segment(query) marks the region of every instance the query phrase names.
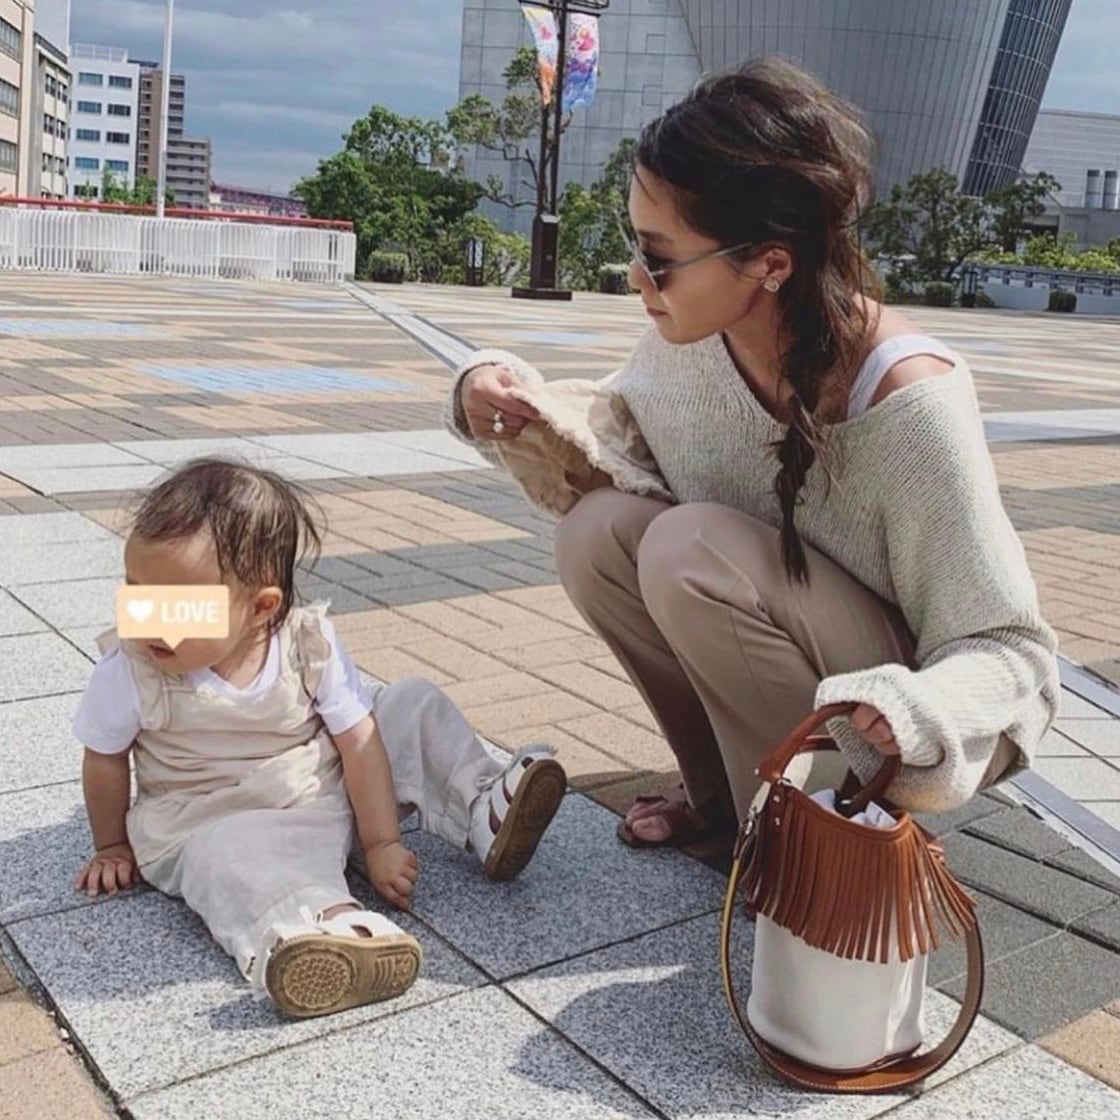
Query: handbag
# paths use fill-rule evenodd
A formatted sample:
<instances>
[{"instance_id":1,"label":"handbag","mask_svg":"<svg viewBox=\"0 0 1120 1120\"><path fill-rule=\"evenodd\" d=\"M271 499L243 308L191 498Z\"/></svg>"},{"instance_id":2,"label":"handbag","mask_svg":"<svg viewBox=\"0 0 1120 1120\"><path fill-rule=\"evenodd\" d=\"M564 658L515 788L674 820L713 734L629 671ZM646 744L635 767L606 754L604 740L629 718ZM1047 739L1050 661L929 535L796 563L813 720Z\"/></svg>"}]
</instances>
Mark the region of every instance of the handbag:
<instances>
[{"instance_id":1,"label":"handbag","mask_svg":"<svg viewBox=\"0 0 1120 1120\"><path fill-rule=\"evenodd\" d=\"M831 739L814 733L830 720L852 714L857 705L837 703L810 714L763 762L757 771L765 784L740 830L723 908L720 951L724 990L732 1013L765 1064L799 1087L830 1093L892 1092L923 1080L950 1060L967 1037L978 1013L984 982L983 952L973 900L947 870L943 846L905 814L881 802L901 768L900 758L891 755L865 787L850 773L840 792L809 797L785 778L786 769L800 753L839 749ZM967 956L967 984L957 1020L941 1044L920 1055L927 961L945 936L964 937ZM739 890L757 916L751 992L745 1015L736 996L731 964L732 927Z\"/></svg>"}]
</instances>

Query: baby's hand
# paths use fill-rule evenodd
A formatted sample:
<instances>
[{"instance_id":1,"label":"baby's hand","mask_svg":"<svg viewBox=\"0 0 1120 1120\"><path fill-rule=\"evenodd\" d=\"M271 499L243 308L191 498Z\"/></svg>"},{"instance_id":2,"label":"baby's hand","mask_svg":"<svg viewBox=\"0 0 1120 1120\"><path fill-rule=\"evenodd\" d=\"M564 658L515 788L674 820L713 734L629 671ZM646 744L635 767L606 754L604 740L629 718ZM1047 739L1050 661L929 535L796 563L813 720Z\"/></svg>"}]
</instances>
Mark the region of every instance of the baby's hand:
<instances>
[{"instance_id":1,"label":"baby's hand","mask_svg":"<svg viewBox=\"0 0 1120 1120\"><path fill-rule=\"evenodd\" d=\"M407 911L411 909L411 898L418 876L418 858L397 840L365 849L365 855L369 881L376 892L392 905Z\"/></svg>"},{"instance_id":2,"label":"baby's hand","mask_svg":"<svg viewBox=\"0 0 1120 1120\"><path fill-rule=\"evenodd\" d=\"M86 890L91 898L97 896L101 891L113 895L140 882L140 877L134 853L127 841L100 849L84 866L75 880L75 890Z\"/></svg>"}]
</instances>

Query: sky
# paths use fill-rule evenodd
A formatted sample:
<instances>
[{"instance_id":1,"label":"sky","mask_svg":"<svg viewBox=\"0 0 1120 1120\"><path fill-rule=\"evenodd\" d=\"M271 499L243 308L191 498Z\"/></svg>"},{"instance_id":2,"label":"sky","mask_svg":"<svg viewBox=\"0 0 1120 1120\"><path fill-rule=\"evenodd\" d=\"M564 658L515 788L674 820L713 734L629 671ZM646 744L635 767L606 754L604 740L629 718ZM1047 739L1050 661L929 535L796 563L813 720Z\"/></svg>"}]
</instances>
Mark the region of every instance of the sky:
<instances>
[{"instance_id":1,"label":"sky","mask_svg":"<svg viewBox=\"0 0 1120 1120\"><path fill-rule=\"evenodd\" d=\"M187 76L187 129L189 135L210 136L214 143L214 178L220 182L284 190L341 146L341 134L375 102L409 115L438 117L457 100L462 3L456 0L177 0L173 68ZM1120 79L1115 64L1116 44L1120 42L1120 4L1115 0L1075 0L1043 104L1048 107L1120 113ZM73 0L72 41L125 46L133 58L161 59L165 0Z\"/></svg>"}]
</instances>

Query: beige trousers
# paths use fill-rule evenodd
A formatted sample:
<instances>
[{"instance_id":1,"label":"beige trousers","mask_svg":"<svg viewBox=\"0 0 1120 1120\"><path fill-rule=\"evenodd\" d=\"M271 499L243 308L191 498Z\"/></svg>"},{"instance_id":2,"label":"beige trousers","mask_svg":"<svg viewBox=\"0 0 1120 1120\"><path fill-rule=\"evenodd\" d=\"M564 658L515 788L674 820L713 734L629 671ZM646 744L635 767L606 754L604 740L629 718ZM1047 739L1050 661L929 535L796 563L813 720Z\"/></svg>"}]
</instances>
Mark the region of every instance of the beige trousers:
<instances>
[{"instance_id":1,"label":"beige trousers","mask_svg":"<svg viewBox=\"0 0 1120 1120\"><path fill-rule=\"evenodd\" d=\"M659 501L604 489L587 494L558 524L555 560L562 584L579 611L612 650L650 707L675 755L692 805L732 808L741 819L760 786L755 770L761 758L813 709L817 686L821 678L890 662L911 664L915 645L900 612L822 554L808 547L809 585L790 583L781 561L778 531L724 505L697 503L671 507ZM843 770L836 757L822 755L793 778L810 787L836 784Z\"/></svg>"}]
</instances>

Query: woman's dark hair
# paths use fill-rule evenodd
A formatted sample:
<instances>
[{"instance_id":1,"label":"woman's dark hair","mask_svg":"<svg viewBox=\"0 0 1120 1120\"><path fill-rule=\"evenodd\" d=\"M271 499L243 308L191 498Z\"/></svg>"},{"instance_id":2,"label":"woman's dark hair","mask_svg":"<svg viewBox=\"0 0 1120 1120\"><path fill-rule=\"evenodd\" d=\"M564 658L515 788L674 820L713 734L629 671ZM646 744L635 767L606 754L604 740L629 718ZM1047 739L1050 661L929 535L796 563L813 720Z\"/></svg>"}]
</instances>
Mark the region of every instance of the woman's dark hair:
<instances>
[{"instance_id":1,"label":"woman's dark hair","mask_svg":"<svg viewBox=\"0 0 1120 1120\"><path fill-rule=\"evenodd\" d=\"M792 389L790 424L776 451L780 466L775 482L783 519L781 538L783 559L792 580L808 581L806 555L795 525L795 511L809 471L825 446L817 411L824 391L839 379L850 385L866 339L870 319L857 294L879 295L878 281L859 243L858 219L872 196L873 139L855 109L788 61L758 58L733 71L704 77L686 98L644 129L636 152L637 164L667 182L683 220L693 229L725 245L747 245L733 260L742 263L771 246L783 246L792 254L794 269L778 296L787 346L782 356L782 375Z\"/></svg>"},{"instance_id":2,"label":"woman's dark hair","mask_svg":"<svg viewBox=\"0 0 1120 1120\"><path fill-rule=\"evenodd\" d=\"M313 565L321 550L320 515L308 493L275 472L219 458L199 458L188 463L144 495L131 528L140 537L151 542L186 538L205 528L214 539L220 569L249 587L278 586L283 592L281 605L268 624L272 633L281 626L295 603L295 568L310 557Z\"/></svg>"}]
</instances>

